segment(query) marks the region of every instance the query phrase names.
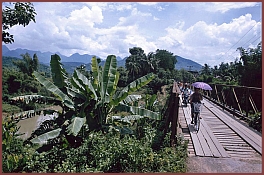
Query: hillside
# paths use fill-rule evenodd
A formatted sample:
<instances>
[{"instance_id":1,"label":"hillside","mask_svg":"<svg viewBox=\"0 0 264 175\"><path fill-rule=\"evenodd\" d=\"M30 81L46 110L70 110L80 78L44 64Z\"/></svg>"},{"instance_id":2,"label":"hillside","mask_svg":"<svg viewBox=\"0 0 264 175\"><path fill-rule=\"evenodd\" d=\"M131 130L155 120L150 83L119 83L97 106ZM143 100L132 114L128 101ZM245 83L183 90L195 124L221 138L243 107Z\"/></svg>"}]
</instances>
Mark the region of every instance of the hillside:
<instances>
[{"instance_id":1,"label":"hillside","mask_svg":"<svg viewBox=\"0 0 264 175\"><path fill-rule=\"evenodd\" d=\"M22 60L19 58L14 57L2 56L2 69L5 68L14 68L15 70L16 66L13 63L13 61ZM40 63L39 66L39 70L40 72L44 72L49 73L50 70L49 65L47 65Z\"/></svg>"},{"instance_id":2,"label":"hillside","mask_svg":"<svg viewBox=\"0 0 264 175\"><path fill-rule=\"evenodd\" d=\"M196 71L200 71L202 69L202 65L199 64L189 59L184 58L179 56L177 56L176 58L177 60L177 64L176 62L175 68L179 70L182 69Z\"/></svg>"}]
</instances>

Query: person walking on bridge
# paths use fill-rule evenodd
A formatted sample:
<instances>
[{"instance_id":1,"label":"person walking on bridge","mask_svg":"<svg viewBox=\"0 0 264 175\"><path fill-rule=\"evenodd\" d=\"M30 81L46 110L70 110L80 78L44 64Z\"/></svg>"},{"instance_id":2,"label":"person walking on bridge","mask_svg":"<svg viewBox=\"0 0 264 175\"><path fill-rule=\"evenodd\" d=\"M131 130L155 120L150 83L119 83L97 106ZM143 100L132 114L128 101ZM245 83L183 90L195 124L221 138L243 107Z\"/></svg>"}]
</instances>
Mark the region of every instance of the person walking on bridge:
<instances>
[{"instance_id":1,"label":"person walking on bridge","mask_svg":"<svg viewBox=\"0 0 264 175\"><path fill-rule=\"evenodd\" d=\"M201 102L203 99L202 94L201 96L200 90L199 88L195 88L194 86L194 92L195 93L191 94L190 98L191 108L191 115L192 119L191 124L195 123L194 122L194 108L193 110L194 106L193 103L196 102L201 103Z\"/></svg>"},{"instance_id":2,"label":"person walking on bridge","mask_svg":"<svg viewBox=\"0 0 264 175\"><path fill-rule=\"evenodd\" d=\"M187 106L187 104L189 100L190 93L190 89L188 88L188 84L186 83L185 82L184 86L181 91L182 91L183 104L184 102Z\"/></svg>"}]
</instances>

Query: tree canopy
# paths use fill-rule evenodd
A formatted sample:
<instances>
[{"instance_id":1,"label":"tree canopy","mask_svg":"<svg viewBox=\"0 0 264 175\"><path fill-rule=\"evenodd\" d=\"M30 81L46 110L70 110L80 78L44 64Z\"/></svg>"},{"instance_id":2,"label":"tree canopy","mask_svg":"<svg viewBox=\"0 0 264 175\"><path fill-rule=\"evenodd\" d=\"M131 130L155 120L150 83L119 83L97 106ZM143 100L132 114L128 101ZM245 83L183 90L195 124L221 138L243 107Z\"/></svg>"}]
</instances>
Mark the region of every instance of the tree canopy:
<instances>
[{"instance_id":1,"label":"tree canopy","mask_svg":"<svg viewBox=\"0 0 264 175\"><path fill-rule=\"evenodd\" d=\"M21 2L18 2L14 3L9 3L14 5L13 8L6 6L6 7L2 9L2 42L6 43L6 44L14 42L14 38L13 35L6 31L8 30L12 27L16 25L23 25L24 27L28 25L31 21L34 21L35 23L35 19L36 13L32 3L28 2L23 3Z\"/></svg>"}]
</instances>

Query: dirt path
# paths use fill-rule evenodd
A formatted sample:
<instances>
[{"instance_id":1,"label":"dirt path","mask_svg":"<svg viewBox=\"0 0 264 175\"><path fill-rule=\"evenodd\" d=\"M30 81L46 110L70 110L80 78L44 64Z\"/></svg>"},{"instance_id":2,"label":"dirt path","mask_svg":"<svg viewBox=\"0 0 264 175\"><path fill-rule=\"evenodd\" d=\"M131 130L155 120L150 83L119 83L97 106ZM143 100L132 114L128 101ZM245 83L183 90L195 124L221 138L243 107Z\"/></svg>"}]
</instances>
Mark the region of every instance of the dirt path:
<instances>
[{"instance_id":1,"label":"dirt path","mask_svg":"<svg viewBox=\"0 0 264 175\"><path fill-rule=\"evenodd\" d=\"M262 171L262 160L261 156L257 158L249 159L244 159L224 158L223 158L201 157L191 156L193 157L188 157L187 168L188 166L188 173L261 173Z\"/></svg>"}]
</instances>

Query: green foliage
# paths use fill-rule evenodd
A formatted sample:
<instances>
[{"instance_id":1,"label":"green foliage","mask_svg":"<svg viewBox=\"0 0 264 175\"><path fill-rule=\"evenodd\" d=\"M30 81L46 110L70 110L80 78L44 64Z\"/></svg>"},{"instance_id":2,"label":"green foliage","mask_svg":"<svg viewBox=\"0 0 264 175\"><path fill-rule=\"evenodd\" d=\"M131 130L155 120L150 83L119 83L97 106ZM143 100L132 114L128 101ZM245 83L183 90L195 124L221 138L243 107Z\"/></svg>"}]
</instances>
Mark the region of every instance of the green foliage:
<instances>
[{"instance_id":1,"label":"green foliage","mask_svg":"<svg viewBox=\"0 0 264 175\"><path fill-rule=\"evenodd\" d=\"M27 76L32 76L32 74L33 72L38 70L39 64L38 58L36 54L33 55L33 57L32 59L28 53L21 55L23 59L21 60L17 60L13 62L14 64L15 65L16 65L19 70L25 74L29 75Z\"/></svg>"},{"instance_id":2,"label":"green foliage","mask_svg":"<svg viewBox=\"0 0 264 175\"><path fill-rule=\"evenodd\" d=\"M12 69L10 70L14 69L18 70L16 65L14 65L14 62L21 61L21 59L19 58L6 56L2 56L2 68L5 69ZM38 70L39 72L43 72L44 73L46 77L50 77L50 70L49 66L45 65L46 64L39 63L38 66Z\"/></svg>"},{"instance_id":3,"label":"green foliage","mask_svg":"<svg viewBox=\"0 0 264 175\"><path fill-rule=\"evenodd\" d=\"M250 115L250 117L249 126L250 126L260 132L262 132L262 113L260 112L253 115Z\"/></svg>"},{"instance_id":4,"label":"green foliage","mask_svg":"<svg viewBox=\"0 0 264 175\"><path fill-rule=\"evenodd\" d=\"M237 49L240 51L240 55L241 55L240 59L242 62L243 63L239 65L238 70L241 75L240 84L244 86L258 87L262 87L262 43L259 43L257 47L258 48L251 48L247 49L247 50L241 47ZM255 81L258 80L260 81Z\"/></svg>"},{"instance_id":5,"label":"green foliage","mask_svg":"<svg viewBox=\"0 0 264 175\"><path fill-rule=\"evenodd\" d=\"M35 23L35 17L36 13L32 3L25 3L18 2L14 3L11 3L15 6L11 7L6 6L6 7L2 9L2 42L6 43L6 44L14 42L14 41L13 34L12 36L9 32L5 31L8 30L14 26L17 25L23 25L24 27L28 25L31 21L34 21Z\"/></svg>"},{"instance_id":6,"label":"green foliage","mask_svg":"<svg viewBox=\"0 0 264 175\"><path fill-rule=\"evenodd\" d=\"M39 154L35 154L31 161L28 161L24 169L25 172L51 173L56 172L64 173L68 172L75 173L86 173L97 172L112 173L117 172L130 173L157 172L176 172L181 173L186 172L187 144L180 139L177 147L173 149L165 145L160 151L154 151L151 147L151 140L147 139L147 137L153 137L155 130L146 127L147 136L141 140L138 140L133 137L127 135L122 138L117 134L112 133L104 134L100 132L93 132L89 134L89 138L83 144L83 145L75 149L71 148L65 148L62 146L54 148L48 152L44 152ZM170 139L168 134L166 140Z\"/></svg>"},{"instance_id":7,"label":"green foliage","mask_svg":"<svg viewBox=\"0 0 264 175\"><path fill-rule=\"evenodd\" d=\"M17 127L17 122L12 120L8 117L6 117L2 122L2 172L8 173L13 172L17 172L21 171L21 169L25 164L26 161L29 160L32 153L30 148L23 146L23 140L16 137L20 135L18 134L17 133L20 127Z\"/></svg>"},{"instance_id":8,"label":"green foliage","mask_svg":"<svg viewBox=\"0 0 264 175\"><path fill-rule=\"evenodd\" d=\"M175 56L170 52L165 50L161 50L157 49L156 52L151 52L147 55L145 54L143 49L139 47L134 47L129 49L130 54L131 54L126 60L126 64L125 64L128 74L128 80L126 81L130 82L134 80L139 77L140 77L149 73L154 73L155 77L152 82L148 85L148 88L151 94L155 94L159 91L160 91L161 86L165 85L170 83L170 79L174 79L175 77L174 71L175 69L175 64L177 63L176 56Z\"/></svg>"},{"instance_id":9,"label":"green foliage","mask_svg":"<svg viewBox=\"0 0 264 175\"><path fill-rule=\"evenodd\" d=\"M172 55L174 54L166 50L161 50L157 49L155 55L156 59L159 60L159 68L163 68L165 70L169 70L171 71L175 69L175 65L177 62L176 56Z\"/></svg>"},{"instance_id":10,"label":"green foliage","mask_svg":"<svg viewBox=\"0 0 264 175\"><path fill-rule=\"evenodd\" d=\"M67 85L66 83L67 79L66 70L63 68L61 63L60 62L61 58L56 54L54 55L52 55L51 58L50 64L52 75L52 79L54 83L55 87L56 86L64 92L66 91L66 87Z\"/></svg>"},{"instance_id":11,"label":"green foliage","mask_svg":"<svg viewBox=\"0 0 264 175\"><path fill-rule=\"evenodd\" d=\"M41 88L39 83L35 80L33 78L31 74L33 70L37 70L38 68L38 60L36 55L35 54L32 60L29 55L25 54L24 56L23 54L23 60L18 59L14 59L12 64L12 61L11 63L12 58L8 58L7 64L6 62L7 67L3 67L2 72L2 83L3 87L2 92L2 100L7 103L11 97L22 95L25 94L32 94L36 93L41 92ZM45 93L45 96L49 96L51 94L49 93ZM11 64L12 65L17 67L17 69L12 68Z\"/></svg>"},{"instance_id":12,"label":"green foliage","mask_svg":"<svg viewBox=\"0 0 264 175\"><path fill-rule=\"evenodd\" d=\"M125 87L127 84L128 77L126 69L123 67L118 67L117 70L118 71L120 75L119 80L117 86L120 87Z\"/></svg>"}]
</instances>

